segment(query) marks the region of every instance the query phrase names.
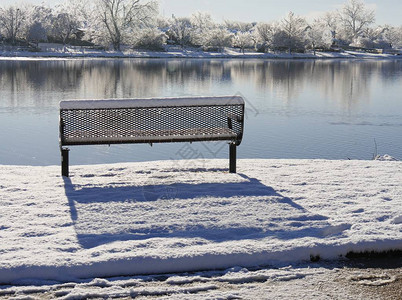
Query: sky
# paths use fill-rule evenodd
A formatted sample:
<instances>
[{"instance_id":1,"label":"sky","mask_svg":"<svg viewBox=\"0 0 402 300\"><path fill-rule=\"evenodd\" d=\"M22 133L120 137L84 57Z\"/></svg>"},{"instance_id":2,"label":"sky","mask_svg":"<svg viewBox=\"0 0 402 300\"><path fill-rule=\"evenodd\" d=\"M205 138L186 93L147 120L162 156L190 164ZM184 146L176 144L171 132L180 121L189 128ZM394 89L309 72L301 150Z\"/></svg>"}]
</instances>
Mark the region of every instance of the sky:
<instances>
[{"instance_id":1,"label":"sky","mask_svg":"<svg viewBox=\"0 0 402 300\"><path fill-rule=\"evenodd\" d=\"M246 1L242 0L159 0L160 4L160 10L162 15L169 17L173 14L179 17L184 16L188 16L197 11L208 12L213 16L216 21L231 20L246 21L250 22L257 21L263 21L267 22L279 20L285 16L289 11L293 11L295 14L307 17L307 19L312 20L323 12L334 10L341 7L347 0L302 0L250 0ZM376 24L381 25L387 24L397 26L402 25L401 11L402 11L402 0L385 0L379 1L365 0L365 4L376 11ZM25 0L24 2L39 4L43 2L53 5L62 2L62 0ZM0 0L1 5L15 4L16 0Z\"/></svg>"},{"instance_id":2,"label":"sky","mask_svg":"<svg viewBox=\"0 0 402 300\"><path fill-rule=\"evenodd\" d=\"M168 17L173 13L177 16L187 16L196 11L210 12L217 21L228 20L251 21L264 21L268 22L278 20L285 16L289 11L293 11L295 14L305 16L310 20L322 13L340 8L346 1L338 0L302 0L247 0L249 1L240 0L161 0L161 13ZM402 0L384 0L382 1L366 1L367 6L376 11L377 18L376 23L379 24L402 25L401 11L402 11Z\"/></svg>"}]
</instances>

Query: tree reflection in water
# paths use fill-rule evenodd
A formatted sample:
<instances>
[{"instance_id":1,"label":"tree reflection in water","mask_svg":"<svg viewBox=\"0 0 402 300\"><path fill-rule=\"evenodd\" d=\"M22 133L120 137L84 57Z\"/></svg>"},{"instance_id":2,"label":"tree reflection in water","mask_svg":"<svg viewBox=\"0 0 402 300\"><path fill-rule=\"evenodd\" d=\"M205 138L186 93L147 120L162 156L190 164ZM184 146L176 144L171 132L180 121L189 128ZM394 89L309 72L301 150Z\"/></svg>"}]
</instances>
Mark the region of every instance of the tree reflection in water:
<instances>
[{"instance_id":1,"label":"tree reflection in water","mask_svg":"<svg viewBox=\"0 0 402 300\"><path fill-rule=\"evenodd\" d=\"M402 105L400 98L402 82L402 60L310 60L164 59L91 59L15 60L0 60L0 112L3 118L0 122L6 144L0 152L0 163L9 163L8 158L15 149L27 148L14 137L29 127L36 128L26 134L32 137L32 143L50 144L49 139L55 139L55 150L46 156L55 155L51 162L58 163L57 142L57 110L59 101L67 99L86 99L156 97L195 95L226 95L242 93L253 110L258 112L259 116L251 113L246 121L246 139L239 157L290 158L368 158L373 149L373 138L391 150L383 150L390 154L394 148L397 155L402 156L401 138L395 132L400 129ZM42 137L34 136L44 128L53 134L51 138L44 133ZM325 149L310 150L312 144L321 144ZM33 111L44 118L30 118L27 114ZM353 154L346 153L348 148L355 147ZM31 122L28 127L21 119ZM364 129L355 126L370 125ZM335 147L329 152L328 147ZM381 143L381 137L386 141Z\"/></svg>"}]
</instances>

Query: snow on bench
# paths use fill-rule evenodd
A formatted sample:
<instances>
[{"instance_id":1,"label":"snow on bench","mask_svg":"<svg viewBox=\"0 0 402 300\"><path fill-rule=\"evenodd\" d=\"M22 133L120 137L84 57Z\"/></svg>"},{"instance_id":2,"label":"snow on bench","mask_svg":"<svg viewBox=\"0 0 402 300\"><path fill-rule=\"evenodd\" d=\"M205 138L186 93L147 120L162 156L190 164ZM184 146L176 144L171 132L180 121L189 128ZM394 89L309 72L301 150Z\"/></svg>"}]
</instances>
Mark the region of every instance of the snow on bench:
<instances>
[{"instance_id":1,"label":"snow on bench","mask_svg":"<svg viewBox=\"0 0 402 300\"><path fill-rule=\"evenodd\" d=\"M150 143L213 141L228 141L230 146L230 163L229 168L231 173L236 173L236 148L242 141L244 122L244 99L239 96L225 96L223 97L197 97L175 98L127 99L87 100L60 101L60 146L62 157L62 175L69 177L69 149L64 146L103 144Z\"/></svg>"},{"instance_id":2,"label":"snow on bench","mask_svg":"<svg viewBox=\"0 0 402 300\"><path fill-rule=\"evenodd\" d=\"M128 99L115 99L93 100L78 100L60 101L60 109L94 109L121 108L156 107L188 106L197 106L220 105L244 105L244 98L240 96L221 96L217 97L188 97L162 98Z\"/></svg>"}]
</instances>

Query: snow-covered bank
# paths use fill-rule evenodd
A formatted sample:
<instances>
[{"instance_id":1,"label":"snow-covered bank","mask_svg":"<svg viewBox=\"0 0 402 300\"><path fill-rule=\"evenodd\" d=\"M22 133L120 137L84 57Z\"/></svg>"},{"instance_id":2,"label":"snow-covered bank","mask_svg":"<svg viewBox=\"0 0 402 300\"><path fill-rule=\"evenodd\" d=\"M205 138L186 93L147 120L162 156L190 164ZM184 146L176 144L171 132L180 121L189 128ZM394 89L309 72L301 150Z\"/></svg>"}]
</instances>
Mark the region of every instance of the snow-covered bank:
<instances>
[{"instance_id":1,"label":"snow-covered bank","mask_svg":"<svg viewBox=\"0 0 402 300\"><path fill-rule=\"evenodd\" d=\"M91 166L71 166L71 179L62 179L58 166L42 167L0 166L1 181L0 186L0 283L20 283L28 280L55 280L62 281L86 278L229 268L233 266L249 266L278 264L307 260L312 256L335 260L350 251L381 251L402 248L402 162L386 161L267 160L238 160L238 174L227 174L227 160L206 161L169 161Z\"/></svg>"},{"instance_id":2,"label":"snow-covered bank","mask_svg":"<svg viewBox=\"0 0 402 300\"><path fill-rule=\"evenodd\" d=\"M0 59L21 58L194 58L204 58L209 59L214 58L225 59L229 58L248 59L401 59L402 55L384 54L379 54L353 51L335 52L316 52L316 54L310 53L264 53L250 52L242 53L237 50L227 49L222 52L206 52L195 50L189 50L175 49L164 52L148 51L135 51L131 50L123 51L113 51L93 50L74 48L68 49L66 51L58 49L38 52L22 51L12 51L0 50Z\"/></svg>"}]
</instances>

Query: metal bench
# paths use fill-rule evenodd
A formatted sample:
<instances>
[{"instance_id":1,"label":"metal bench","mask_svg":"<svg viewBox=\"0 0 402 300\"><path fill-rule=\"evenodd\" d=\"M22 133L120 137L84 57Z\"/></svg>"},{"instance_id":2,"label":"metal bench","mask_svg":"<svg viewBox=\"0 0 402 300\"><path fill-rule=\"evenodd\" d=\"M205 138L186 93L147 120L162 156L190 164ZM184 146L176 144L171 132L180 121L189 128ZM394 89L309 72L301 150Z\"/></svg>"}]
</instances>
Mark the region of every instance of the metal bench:
<instances>
[{"instance_id":1,"label":"metal bench","mask_svg":"<svg viewBox=\"0 0 402 300\"><path fill-rule=\"evenodd\" d=\"M64 146L107 144L146 143L189 142L214 141L229 141L229 169L230 173L236 173L236 148L242 141L244 122L244 99L239 96L219 97L164 98L140 99L84 100L60 101L60 141L62 176L69 177L69 149Z\"/></svg>"}]
</instances>

